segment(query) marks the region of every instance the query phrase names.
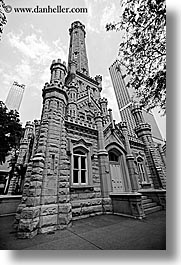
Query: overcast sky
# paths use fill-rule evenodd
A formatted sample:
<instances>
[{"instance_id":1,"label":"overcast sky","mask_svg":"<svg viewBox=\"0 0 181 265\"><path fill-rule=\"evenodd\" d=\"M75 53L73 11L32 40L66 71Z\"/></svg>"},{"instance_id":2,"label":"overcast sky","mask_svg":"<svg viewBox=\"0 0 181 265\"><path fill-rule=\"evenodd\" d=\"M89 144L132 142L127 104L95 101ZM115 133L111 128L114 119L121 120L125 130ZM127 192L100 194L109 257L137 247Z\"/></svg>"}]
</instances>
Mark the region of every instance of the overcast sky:
<instances>
[{"instance_id":1,"label":"overcast sky","mask_svg":"<svg viewBox=\"0 0 181 265\"><path fill-rule=\"evenodd\" d=\"M6 15L8 22L4 28L4 32L0 44L0 100L5 101L9 90L14 80L26 86L20 110L20 116L23 126L27 120L39 119L41 114L42 104L42 95L41 91L45 82L49 82L50 78L50 65L53 59L61 58L67 62L69 45L69 34L68 30L73 21L78 20L82 22L86 28L86 45L89 64L89 68L90 76L94 77L95 75L99 74L103 76L103 87L102 96L107 97L109 102L108 106L113 109L113 113L115 121L120 121L119 113L108 69L111 64L116 60L120 41L121 40L120 33L112 32L106 32L105 27L107 22L117 21L119 19L120 9L119 0L53 0L15 0L4 0L5 3L13 7L36 7L37 5L42 8L48 6L55 7L60 4L63 7L86 7L89 13L81 14L64 14L16 13L13 11ZM155 117L157 121L163 137L166 138L165 125L165 119L156 114Z\"/></svg>"}]
</instances>

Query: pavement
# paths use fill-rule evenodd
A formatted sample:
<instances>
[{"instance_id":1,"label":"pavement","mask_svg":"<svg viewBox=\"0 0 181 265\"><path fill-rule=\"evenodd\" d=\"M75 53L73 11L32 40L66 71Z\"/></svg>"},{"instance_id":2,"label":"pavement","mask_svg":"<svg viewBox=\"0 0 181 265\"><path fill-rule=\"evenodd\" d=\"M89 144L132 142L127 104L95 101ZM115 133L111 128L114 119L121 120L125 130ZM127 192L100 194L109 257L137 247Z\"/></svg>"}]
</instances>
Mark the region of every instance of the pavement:
<instances>
[{"instance_id":1,"label":"pavement","mask_svg":"<svg viewBox=\"0 0 181 265\"><path fill-rule=\"evenodd\" d=\"M74 221L72 227L65 230L58 230L52 233L40 234L31 239L17 239L12 227L14 220L14 216L0 217L0 249L3 250L166 250L166 211L158 211L160 212L153 213L141 220L115 215L102 215Z\"/></svg>"}]
</instances>

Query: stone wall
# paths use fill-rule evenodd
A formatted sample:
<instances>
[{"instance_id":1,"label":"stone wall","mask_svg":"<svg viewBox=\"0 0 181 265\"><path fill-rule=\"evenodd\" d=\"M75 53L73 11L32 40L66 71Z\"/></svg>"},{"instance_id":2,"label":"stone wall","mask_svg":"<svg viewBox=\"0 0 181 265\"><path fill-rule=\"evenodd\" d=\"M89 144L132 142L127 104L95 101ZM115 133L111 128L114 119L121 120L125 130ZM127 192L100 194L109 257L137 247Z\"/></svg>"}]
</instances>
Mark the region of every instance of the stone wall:
<instances>
[{"instance_id":1,"label":"stone wall","mask_svg":"<svg viewBox=\"0 0 181 265\"><path fill-rule=\"evenodd\" d=\"M73 139L78 141L81 137L84 141L92 144L91 149L91 166L90 164L91 169L90 182L91 184L86 187L76 187L70 184L70 201L72 205L72 216L73 220L84 218L100 214L107 212L111 212L112 207L111 206L111 201L108 199L102 199L101 192L101 185L100 176L99 171L100 173L98 158L98 153L97 136L95 135L89 135L85 136L85 134L80 132L74 132L74 133L69 131L68 134L68 138Z\"/></svg>"},{"instance_id":2,"label":"stone wall","mask_svg":"<svg viewBox=\"0 0 181 265\"><path fill-rule=\"evenodd\" d=\"M137 148L133 148L132 151L136 162L137 157L141 156L143 159L143 164L145 165L145 169L148 180L149 178L150 187L154 187L153 186L152 174L150 168L149 163L145 155L144 149L140 148L140 150L137 146ZM138 168L135 163L135 175L136 173L138 175L138 179L140 187L141 189L142 185L141 187L142 182L140 174L139 176Z\"/></svg>"}]
</instances>

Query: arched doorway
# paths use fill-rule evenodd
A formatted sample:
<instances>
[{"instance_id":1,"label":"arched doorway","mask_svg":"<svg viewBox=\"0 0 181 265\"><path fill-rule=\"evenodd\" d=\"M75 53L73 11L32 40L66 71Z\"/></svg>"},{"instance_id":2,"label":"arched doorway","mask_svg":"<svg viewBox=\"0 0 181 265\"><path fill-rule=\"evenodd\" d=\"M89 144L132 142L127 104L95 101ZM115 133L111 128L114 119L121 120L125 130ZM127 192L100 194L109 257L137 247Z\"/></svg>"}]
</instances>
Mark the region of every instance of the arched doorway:
<instances>
[{"instance_id":1,"label":"arched doorway","mask_svg":"<svg viewBox=\"0 0 181 265\"><path fill-rule=\"evenodd\" d=\"M117 150L118 149L113 148L108 151L109 155L110 172L111 176L112 184L112 191L115 193L119 193L127 191L129 191L130 187L129 189L128 173L127 171L125 158L124 154Z\"/></svg>"}]
</instances>

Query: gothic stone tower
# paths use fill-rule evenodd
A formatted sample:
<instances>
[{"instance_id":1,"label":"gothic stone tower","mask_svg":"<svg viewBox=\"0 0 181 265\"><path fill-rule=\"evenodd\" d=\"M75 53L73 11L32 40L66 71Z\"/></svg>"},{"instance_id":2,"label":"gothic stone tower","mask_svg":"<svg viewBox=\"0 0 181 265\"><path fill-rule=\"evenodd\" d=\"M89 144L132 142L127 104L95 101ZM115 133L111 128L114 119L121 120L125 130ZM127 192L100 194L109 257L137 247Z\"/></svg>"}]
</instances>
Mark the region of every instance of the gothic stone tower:
<instances>
[{"instance_id":1,"label":"gothic stone tower","mask_svg":"<svg viewBox=\"0 0 181 265\"><path fill-rule=\"evenodd\" d=\"M21 204L19 205L16 216L16 224L19 238L30 238L37 234L67 227L71 225L71 221L76 219L112 211L109 195L111 191L111 182L109 172L108 157L108 153L105 148L103 132L103 118L105 124L110 121L107 109L107 100L99 98L102 87L101 83L102 79L100 75L93 78L89 77L88 61L85 46L85 30L83 25L79 22L73 22L69 31L70 33L70 44L68 66L67 72L66 64L59 59L56 62L54 59L50 67L51 73L50 83L45 83L42 94L43 98L43 106L40 124L36 125L35 143L33 149L33 155L28 165L26 175Z\"/></svg>"},{"instance_id":2,"label":"gothic stone tower","mask_svg":"<svg viewBox=\"0 0 181 265\"><path fill-rule=\"evenodd\" d=\"M85 45L85 27L78 21L71 24L70 32L70 42L68 62L68 67L59 59L53 61L50 68L51 72L50 82L45 84L43 91L43 108L40 122L35 121L34 141L31 158L27 166L22 199L16 214L16 225L19 238L30 238L39 233L44 233L55 230L69 227L74 220L96 215L116 212L140 218L144 217L140 189L142 184L137 173L135 159L133 152L134 148L139 154L139 165L142 170L147 167L144 163L145 153L150 150L151 142L148 149L146 139L137 129L139 139L134 140L129 136L126 122L115 123L112 116L112 110L107 110L108 102L106 98L101 98L102 78L99 74L93 78L89 75L88 62ZM148 176L146 180L154 189L153 179ZM146 172L140 171L142 178L146 176ZM155 149L151 153L154 157Z\"/></svg>"},{"instance_id":3,"label":"gothic stone tower","mask_svg":"<svg viewBox=\"0 0 181 265\"><path fill-rule=\"evenodd\" d=\"M76 63L76 69L77 71L86 75L89 76L88 61L86 53L85 36L86 36L85 27L83 24L78 21L72 23L70 30L69 28L70 37L69 56L68 62L69 60L68 68L68 72L69 72L71 67L70 63L73 61L77 62Z\"/></svg>"}]
</instances>

